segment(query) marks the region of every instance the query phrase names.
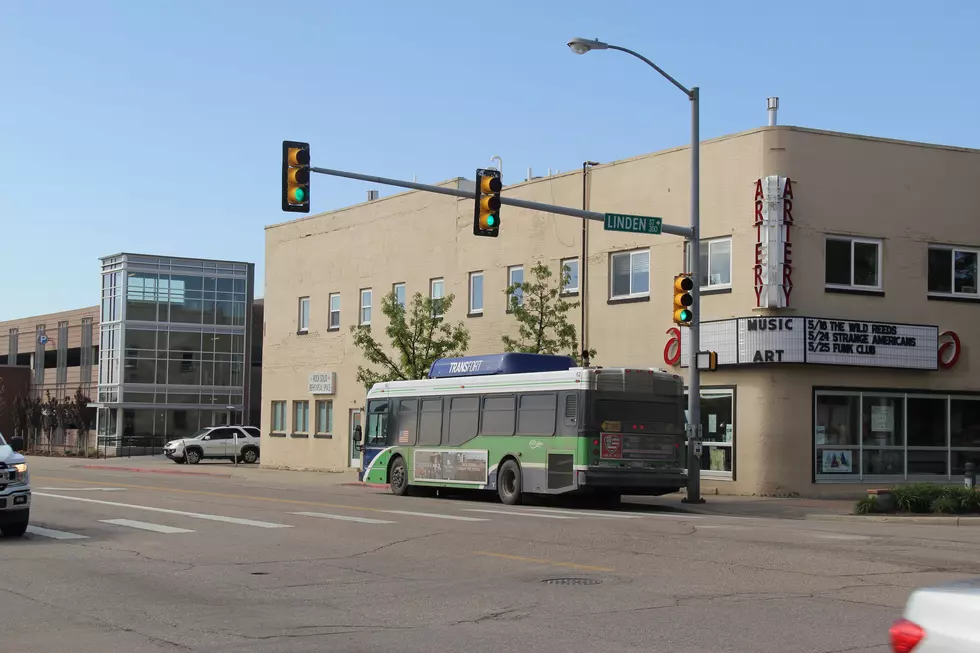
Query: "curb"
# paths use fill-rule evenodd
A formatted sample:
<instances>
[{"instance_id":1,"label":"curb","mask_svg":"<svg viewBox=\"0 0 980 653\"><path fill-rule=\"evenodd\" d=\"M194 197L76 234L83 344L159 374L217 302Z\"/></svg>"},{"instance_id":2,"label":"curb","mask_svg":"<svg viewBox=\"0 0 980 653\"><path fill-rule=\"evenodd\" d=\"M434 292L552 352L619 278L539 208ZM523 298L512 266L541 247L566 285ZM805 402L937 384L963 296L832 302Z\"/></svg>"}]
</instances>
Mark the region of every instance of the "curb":
<instances>
[{"instance_id":1,"label":"curb","mask_svg":"<svg viewBox=\"0 0 980 653\"><path fill-rule=\"evenodd\" d=\"M93 470L135 472L173 475L200 476L224 478L231 478L232 474L223 474L204 472L189 472L174 470L160 470L144 468L130 467L123 467L104 465L73 465L72 468L77 468Z\"/></svg>"},{"instance_id":2,"label":"curb","mask_svg":"<svg viewBox=\"0 0 980 653\"><path fill-rule=\"evenodd\" d=\"M365 489L376 489L387 490L391 487L387 484L382 485L378 484L370 484L362 482L344 482L339 484L340 486L353 487L359 487Z\"/></svg>"},{"instance_id":3,"label":"curb","mask_svg":"<svg viewBox=\"0 0 980 653\"><path fill-rule=\"evenodd\" d=\"M805 519L812 520L884 523L944 525L949 526L958 526L962 527L969 526L980 527L980 517L974 516L957 516L953 515L941 516L913 515L848 515L826 514L807 514Z\"/></svg>"}]
</instances>

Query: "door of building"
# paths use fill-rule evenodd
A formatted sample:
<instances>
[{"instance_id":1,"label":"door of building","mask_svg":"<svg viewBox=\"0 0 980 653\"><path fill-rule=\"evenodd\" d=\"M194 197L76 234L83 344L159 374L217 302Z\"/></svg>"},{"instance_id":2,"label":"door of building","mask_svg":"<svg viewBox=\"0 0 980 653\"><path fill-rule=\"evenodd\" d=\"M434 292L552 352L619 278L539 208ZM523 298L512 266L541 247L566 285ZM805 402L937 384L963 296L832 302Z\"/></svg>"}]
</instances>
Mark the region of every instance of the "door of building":
<instances>
[{"instance_id":1,"label":"door of building","mask_svg":"<svg viewBox=\"0 0 980 653\"><path fill-rule=\"evenodd\" d=\"M349 414L349 432L350 466L354 468L359 468L361 459L360 452L355 445L354 438L354 431L356 426L362 426L362 413L360 409L350 409Z\"/></svg>"}]
</instances>

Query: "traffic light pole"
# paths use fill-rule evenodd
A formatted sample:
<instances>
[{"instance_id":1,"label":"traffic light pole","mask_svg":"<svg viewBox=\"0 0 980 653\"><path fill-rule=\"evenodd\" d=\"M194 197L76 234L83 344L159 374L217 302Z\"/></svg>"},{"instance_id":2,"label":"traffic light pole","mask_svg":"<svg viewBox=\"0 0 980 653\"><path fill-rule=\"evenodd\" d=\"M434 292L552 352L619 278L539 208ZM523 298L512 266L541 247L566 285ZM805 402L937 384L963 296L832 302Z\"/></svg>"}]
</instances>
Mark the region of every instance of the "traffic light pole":
<instances>
[{"instance_id":1,"label":"traffic light pole","mask_svg":"<svg viewBox=\"0 0 980 653\"><path fill-rule=\"evenodd\" d=\"M688 479L687 496L682 500L687 503L704 503L700 490L701 451L700 386L700 371L698 367L697 354L700 349L700 285L699 186L699 87L693 87L688 92L691 103L692 114L691 135L691 173L690 260L689 265L694 283L691 291L692 303L692 318L689 325L690 347L688 398Z\"/></svg>"},{"instance_id":2,"label":"traffic light pole","mask_svg":"<svg viewBox=\"0 0 980 653\"><path fill-rule=\"evenodd\" d=\"M476 199L476 192L406 181L327 168L311 167L311 172L315 173L364 181L385 185L400 187L469 199ZM516 199L501 196L501 203L505 205L603 222L606 214L597 212L562 206ZM661 229L662 233L680 236L691 239L693 233L691 228L663 223ZM696 302L698 297L692 294Z\"/></svg>"}]
</instances>

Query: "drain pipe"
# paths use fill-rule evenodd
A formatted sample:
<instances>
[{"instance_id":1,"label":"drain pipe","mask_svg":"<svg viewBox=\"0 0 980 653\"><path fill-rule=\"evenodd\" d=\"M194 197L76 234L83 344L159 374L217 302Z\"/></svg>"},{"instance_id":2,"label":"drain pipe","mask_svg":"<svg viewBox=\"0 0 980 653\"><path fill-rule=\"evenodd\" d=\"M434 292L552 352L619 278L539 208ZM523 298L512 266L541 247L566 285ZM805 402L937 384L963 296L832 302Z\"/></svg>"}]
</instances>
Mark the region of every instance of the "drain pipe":
<instances>
[{"instance_id":1,"label":"drain pipe","mask_svg":"<svg viewBox=\"0 0 980 653\"><path fill-rule=\"evenodd\" d=\"M582 218L582 234L581 238L582 244L581 259L579 267L580 305L581 315L580 338L582 362L584 367L589 367L590 363L588 346L587 325L587 314L588 298L587 292L588 268L588 249L589 221ZM582 210L588 210L589 202L589 187L588 183L590 168L600 163L592 161L583 161L582 176L583 183L582 190Z\"/></svg>"}]
</instances>

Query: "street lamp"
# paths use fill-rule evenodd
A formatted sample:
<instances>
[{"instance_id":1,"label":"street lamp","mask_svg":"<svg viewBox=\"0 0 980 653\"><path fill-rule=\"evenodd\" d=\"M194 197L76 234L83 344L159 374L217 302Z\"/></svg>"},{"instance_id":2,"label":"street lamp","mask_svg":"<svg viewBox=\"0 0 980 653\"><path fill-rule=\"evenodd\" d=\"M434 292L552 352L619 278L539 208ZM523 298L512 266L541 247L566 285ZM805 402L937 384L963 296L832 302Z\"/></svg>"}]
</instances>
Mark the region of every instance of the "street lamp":
<instances>
[{"instance_id":1,"label":"street lamp","mask_svg":"<svg viewBox=\"0 0 980 653\"><path fill-rule=\"evenodd\" d=\"M691 294L693 315L689 327L691 359L690 370L688 415L689 419L688 444L688 481L687 496L684 501L690 503L703 503L700 493L700 461L695 455L694 439L700 428L700 374L696 362L696 354L700 348L699 330L700 316L700 281L698 277L699 245L699 87L693 87L689 89L681 84L653 62L636 52L623 47L602 42L596 39L573 38L567 44L574 54L584 54L592 50L617 50L636 57L651 67L685 94L691 102L692 115L691 132L691 194L690 221L691 233L690 256L690 271L695 282Z\"/></svg>"}]
</instances>

